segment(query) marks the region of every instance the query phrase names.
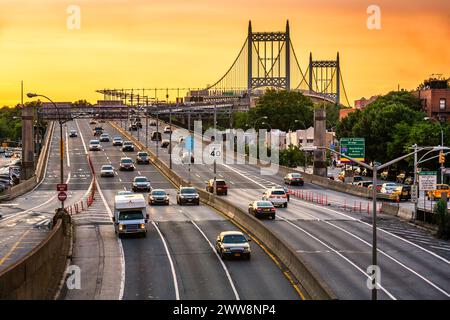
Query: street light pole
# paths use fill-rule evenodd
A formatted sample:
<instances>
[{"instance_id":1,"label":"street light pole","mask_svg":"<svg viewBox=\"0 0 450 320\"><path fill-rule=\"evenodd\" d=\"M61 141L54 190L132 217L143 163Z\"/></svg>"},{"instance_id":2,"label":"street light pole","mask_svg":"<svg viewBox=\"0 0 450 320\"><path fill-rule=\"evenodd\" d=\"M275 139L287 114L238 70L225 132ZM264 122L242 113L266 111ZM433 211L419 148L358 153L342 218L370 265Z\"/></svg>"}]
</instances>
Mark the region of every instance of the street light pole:
<instances>
[{"instance_id":1,"label":"street light pole","mask_svg":"<svg viewBox=\"0 0 450 320\"><path fill-rule=\"evenodd\" d=\"M377 268L377 222L376 218L377 204L377 190L376 186L377 180L377 172L391 165L416 154L421 151L426 150L431 150L435 151L442 150L450 150L450 148L442 147L424 147L417 150L417 145L414 151L405 155L390 161L379 166L371 166L363 162L331 149L327 147L317 147L315 146L307 149L313 150L320 149L324 149L339 155L352 161L361 166L373 171L373 178L372 199L373 203L372 226L373 231L372 248L372 268ZM373 269L372 290L372 299L375 300L377 299L377 294L376 273L375 269Z\"/></svg>"},{"instance_id":2,"label":"street light pole","mask_svg":"<svg viewBox=\"0 0 450 320\"><path fill-rule=\"evenodd\" d=\"M27 95L29 98L38 97L42 97L46 99L52 103L57 112L58 116L59 123L60 129L60 183L64 185L64 148L63 127L63 121L62 121L59 108L57 106L51 99L44 95L32 93L28 93ZM61 209L65 210L64 209L64 201L61 201Z\"/></svg>"},{"instance_id":3,"label":"street light pole","mask_svg":"<svg viewBox=\"0 0 450 320\"><path fill-rule=\"evenodd\" d=\"M217 187L216 183L217 177L216 178L217 173L216 154L214 154L214 161L213 165L214 175L213 191L216 196L217 194ZM215 142L217 138L216 129L216 124L217 120L216 109L216 102L214 102L214 120L213 118L214 124L214 140Z\"/></svg>"}]
</instances>

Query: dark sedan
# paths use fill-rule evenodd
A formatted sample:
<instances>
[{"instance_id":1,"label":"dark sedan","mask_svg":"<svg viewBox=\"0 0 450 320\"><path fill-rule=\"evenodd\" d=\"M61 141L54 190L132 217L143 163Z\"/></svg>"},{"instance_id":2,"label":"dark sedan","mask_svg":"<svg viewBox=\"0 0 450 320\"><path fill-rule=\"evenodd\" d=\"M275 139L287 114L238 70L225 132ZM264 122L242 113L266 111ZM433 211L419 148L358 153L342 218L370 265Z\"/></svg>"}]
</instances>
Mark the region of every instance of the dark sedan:
<instances>
[{"instance_id":1,"label":"dark sedan","mask_svg":"<svg viewBox=\"0 0 450 320\"><path fill-rule=\"evenodd\" d=\"M249 204L248 210L249 214L253 215L258 218L269 217L267 218L275 219L275 215L276 211L274 205L269 201L254 201Z\"/></svg>"}]
</instances>

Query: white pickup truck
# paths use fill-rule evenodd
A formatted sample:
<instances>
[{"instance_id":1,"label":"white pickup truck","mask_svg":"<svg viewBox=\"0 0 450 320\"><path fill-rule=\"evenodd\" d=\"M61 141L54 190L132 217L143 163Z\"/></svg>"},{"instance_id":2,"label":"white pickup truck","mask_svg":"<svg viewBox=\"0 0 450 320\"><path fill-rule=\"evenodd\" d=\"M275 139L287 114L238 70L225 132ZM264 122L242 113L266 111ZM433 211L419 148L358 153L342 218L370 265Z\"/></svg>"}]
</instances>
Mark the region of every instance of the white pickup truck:
<instances>
[{"instance_id":1,"label":"white pickup truck","mask_svg":"<svg viewBox=\"0 0 450 320\"><path fill-rule=\"evenodd\" d=\"M114 215L113 219L116 233L120 237L125 234L139 234L145 237L147 232L147 224L149 217L146 213L146 200L142 194L127 194L125 195L119 195L115 196L114 209Z\"/></svg>"}]
</instances>

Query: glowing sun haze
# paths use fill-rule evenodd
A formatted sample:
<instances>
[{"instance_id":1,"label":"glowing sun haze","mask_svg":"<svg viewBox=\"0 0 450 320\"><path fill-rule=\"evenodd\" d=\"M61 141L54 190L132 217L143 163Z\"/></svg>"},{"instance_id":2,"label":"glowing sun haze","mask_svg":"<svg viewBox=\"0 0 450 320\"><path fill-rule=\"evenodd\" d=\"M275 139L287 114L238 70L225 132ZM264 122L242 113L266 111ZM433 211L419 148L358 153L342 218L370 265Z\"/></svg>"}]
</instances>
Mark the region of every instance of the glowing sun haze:
<instances>
[{"instance_id":1,"label":"glowing sun haze","mask_svg":"<svg viewBox=\"0 0 450 320\"><path fill-rule=\"evenodd\" d=\"M413 89L425 78L433 74L450 75L450 0L399 0L395 1L317 0L313 1L297 0L270 1L266 0L191 0L70 0L0 0L0 106L17 104L20 100L20 81L25 80L25 90L43 93L58 101L72 101L85 98L92 102L103 97L94 91L101 88L160 87L202 87L217 80L224 74L234 60L246 37L248 20L252 20L254 31L284 31L286 19L290 21L292 41L303 69L306 69L309 52L317 59L333 59L339 50L341 58L341 67L350 102L363 96L367 97L396 89L399 83L402 88ZM371 3L381 7L381 30L369 30L366 25L368 15L366 11ZM69 15L66 11L70 4L81 7L81 30L68 30L66 22Z\"/></svg>"}]
</instances>

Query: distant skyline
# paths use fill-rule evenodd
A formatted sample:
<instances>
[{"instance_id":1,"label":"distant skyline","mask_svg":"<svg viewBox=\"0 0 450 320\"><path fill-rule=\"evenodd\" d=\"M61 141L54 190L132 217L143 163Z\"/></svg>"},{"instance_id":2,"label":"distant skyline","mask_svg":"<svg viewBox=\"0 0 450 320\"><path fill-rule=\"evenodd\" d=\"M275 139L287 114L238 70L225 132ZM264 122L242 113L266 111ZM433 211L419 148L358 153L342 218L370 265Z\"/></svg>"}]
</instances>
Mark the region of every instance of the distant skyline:
<instances>
[{"instance_id":1,"label":"distant skyline","mask_svg":"<svg viewBox=\"0 0 450 320\"><path fill-rule=\"evenodd\" d=\"M413 89L432 74L450 75L450 0L400 0L396 1L326 0L307 1L303 0L260 1L176 0L100 0L0 0L0 106L20 104L20 80L25 82L25 92L34 91L45 94L57 101L71 101L83 99L93 102L103 97L94 91L101 88L202 87L219 79L230 66L246 38L248 21L252 20L254 31L271 31L284 30L286 19L290 21L291 37L303 70L306 70L310 50L315 59L334 59L338 50L340 54L342 72L351 105L357 99L396 90L398 85L407 90ZM366 24L368 17L367 8L374 4L380 7L381 13L381 30L369 30ZM68 30L67 25L69 5L77 5L81 10L80 30Z\"/></svg>"}]
</instances>

